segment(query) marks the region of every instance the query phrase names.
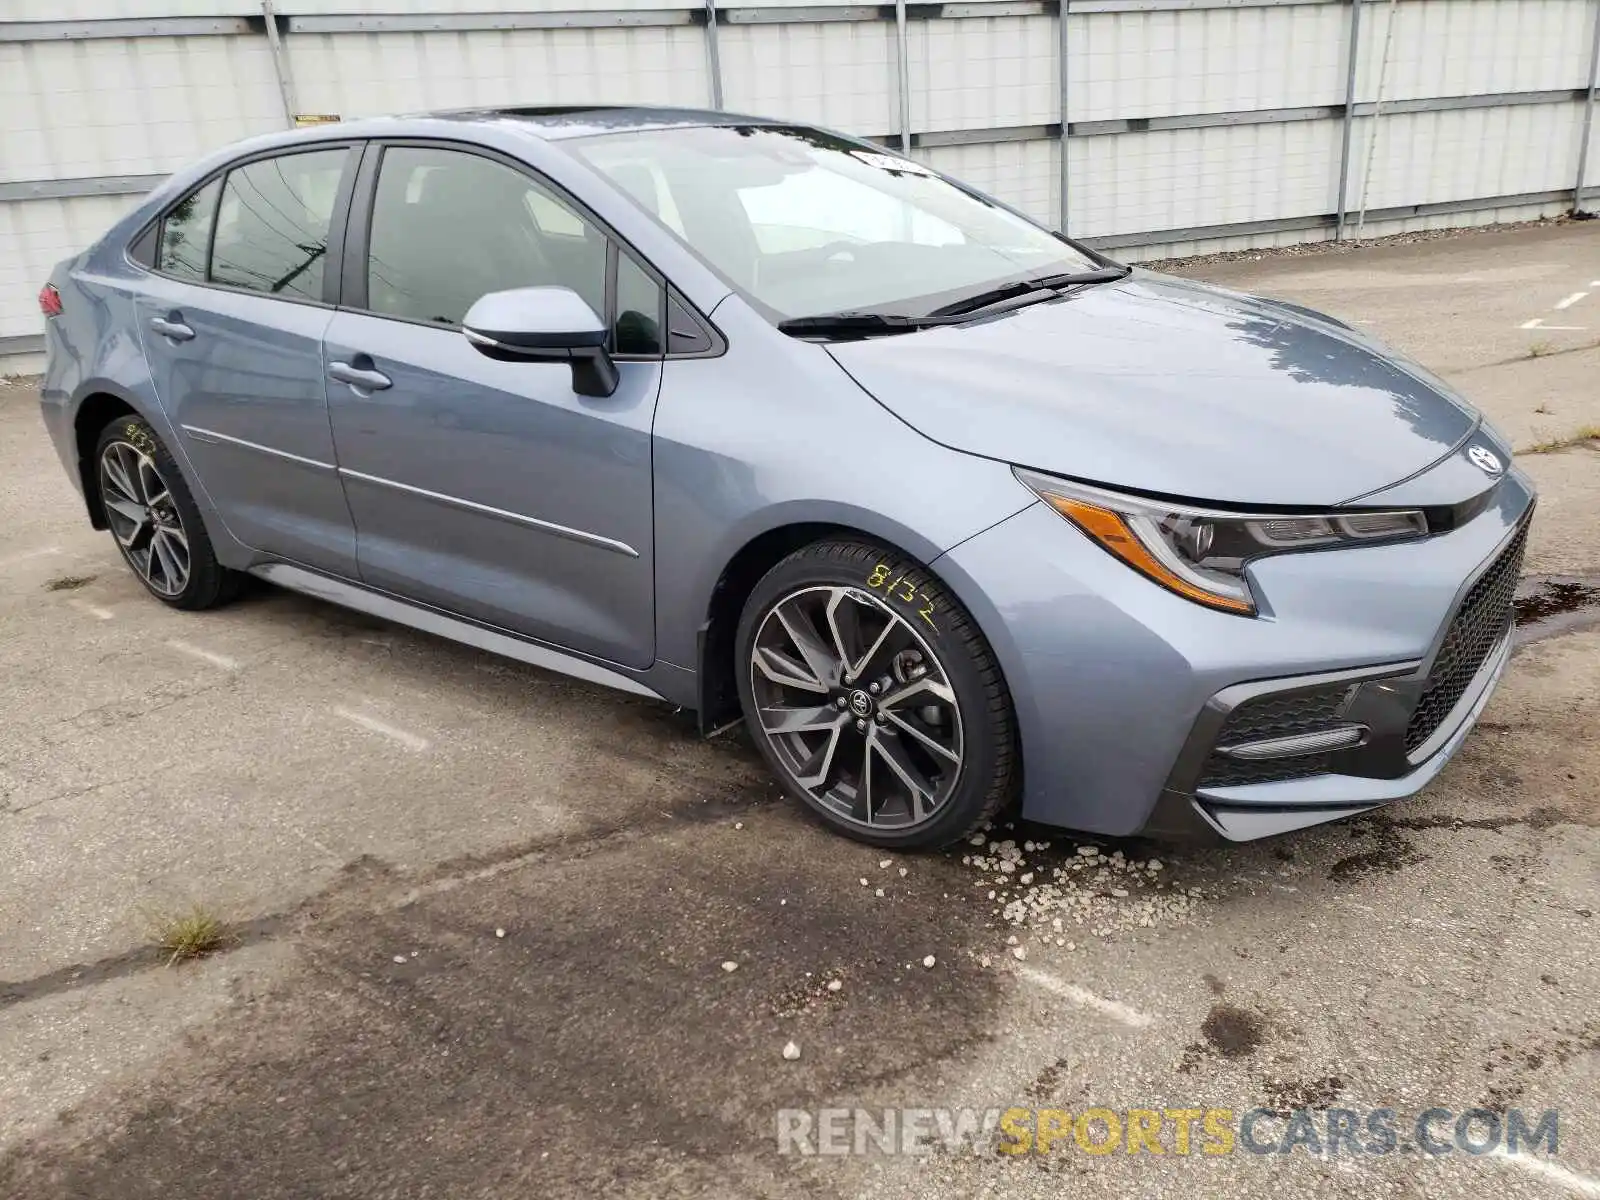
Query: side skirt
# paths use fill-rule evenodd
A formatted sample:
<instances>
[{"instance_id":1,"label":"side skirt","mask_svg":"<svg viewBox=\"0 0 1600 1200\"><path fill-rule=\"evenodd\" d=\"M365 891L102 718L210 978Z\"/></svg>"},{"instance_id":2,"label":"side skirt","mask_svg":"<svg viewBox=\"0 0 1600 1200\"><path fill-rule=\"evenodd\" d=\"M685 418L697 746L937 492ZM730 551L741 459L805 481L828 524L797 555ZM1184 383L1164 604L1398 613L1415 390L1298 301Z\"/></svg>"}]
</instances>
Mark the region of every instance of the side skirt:
<instances>
[{"instance_id":1,"label":"side skirt","mask_svg":"<svg viewBox=\"0 0 1600 1200\"><path fill-rule=\"evenodd\" d=\"M284 563L267 563L250 568L250 573L276 585L525 663L618 690L659 700L667 699L630 676L590 660L505 632L454 617L441 611Z\"/></svg>"}]
</instances>

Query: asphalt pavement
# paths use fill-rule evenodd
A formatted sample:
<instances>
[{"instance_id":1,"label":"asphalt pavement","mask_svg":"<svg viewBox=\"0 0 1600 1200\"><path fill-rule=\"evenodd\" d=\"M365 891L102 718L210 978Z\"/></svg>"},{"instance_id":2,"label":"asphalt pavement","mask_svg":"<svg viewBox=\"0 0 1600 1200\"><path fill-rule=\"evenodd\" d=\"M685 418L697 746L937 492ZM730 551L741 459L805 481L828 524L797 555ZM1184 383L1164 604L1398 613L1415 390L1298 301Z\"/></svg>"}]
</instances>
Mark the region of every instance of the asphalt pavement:
<instances>
[{"instance_id":1,"label":"asphalt pavement","mask_svg":"<svg viewBox=\"0 0 1600 1200\"><path fill-rule=\"evenodd\" d=\"M1504 684L1456 760L1423 795L1368 817L1244 847L1200 849L1086 839L1013 822L943 854L889 855L831 837L778 796L742 735L701 742L683 714L264 587L213 614L172 613L142 594L105 535L91 531L41 427L30 380L0 383L0 1192L7 1198L1006 1196L1600 1196L1600 590L1600 443L1581 434L1600 425L1600 227L1592 222L1477 232L1423 242L1188 264L1182 273L1328 310L1391 342L1480 403L1511 437L1543 493L1522 584L1524 626ZM151 943L163 916L197 906L226 920L230 940L208 960L168 965ZM1248 1147L1180 1153L1172 1113L1265 1110ZM1009 1110L1008 1125L924 1152L883 1151L884 1121L991 1120ZM1510 1112L1559 1114L1557 1147L1505 1153ZM1126 1135L1099 1154L1134 1110L1155 1110L1162 1154ZM1334 1153L1329 1110L1357 1114L1363 1136ZM1394 1109L1396 1145L1378 1153L1367 1121ZM1433 1108L1445 1153L1418 1142L1415 1118ZM1453 1119L1476 1108L1496 1117L1493 1146L1483 1116L1457 1140Z\"/></svg>"}]
</instances>

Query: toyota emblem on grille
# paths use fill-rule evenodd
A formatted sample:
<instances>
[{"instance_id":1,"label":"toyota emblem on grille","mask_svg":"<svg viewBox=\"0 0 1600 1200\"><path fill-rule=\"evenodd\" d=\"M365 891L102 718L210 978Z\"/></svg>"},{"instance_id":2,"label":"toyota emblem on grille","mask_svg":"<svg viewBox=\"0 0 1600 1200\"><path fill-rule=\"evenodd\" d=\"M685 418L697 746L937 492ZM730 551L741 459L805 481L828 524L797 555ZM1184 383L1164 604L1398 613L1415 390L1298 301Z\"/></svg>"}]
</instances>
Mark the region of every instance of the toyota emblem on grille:
<instances>
[{"instance_id":1,"label":"toyota emblem on grille","mask_svg":"<svg viewBox=\"0 0 1600 1200\"><path fill-rule=\"evenodd\" d=\"M1474 445L1467 452L1467 456L1472 463L1487 473L1492 475L1499 474L1503 468L1500 460L1497 455L1481 445Z\"/></svg>"}]
</instances>

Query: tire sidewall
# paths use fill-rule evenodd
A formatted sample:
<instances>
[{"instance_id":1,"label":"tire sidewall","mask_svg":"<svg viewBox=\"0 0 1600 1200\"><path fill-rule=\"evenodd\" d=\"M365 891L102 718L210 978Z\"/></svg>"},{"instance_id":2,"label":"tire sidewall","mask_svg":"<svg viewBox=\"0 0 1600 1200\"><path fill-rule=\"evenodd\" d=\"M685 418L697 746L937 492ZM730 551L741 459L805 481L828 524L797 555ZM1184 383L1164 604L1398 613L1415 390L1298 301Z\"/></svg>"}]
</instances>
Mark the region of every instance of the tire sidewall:
<instances>
[{"instance_id":1,"label":"tire sidewall","mask_svg":"<svg viewBox=\"0 0 1600 1200\"><path fill-rule=\"evenodd\" d=\"M127 414L112 421L103 429L96 443L93 467L96 489L101 489L102 457L109 443L120 441L133 446L153 459L178 513L189 545L190 559L189 577L183 590L172 596L160 594L145 581L119 543L119 553L139 581L153 597L174 607L186 609L203 608L217 602L224 589L226 573L217 561L198 507L176 462L164 442L146 419L136 414Z\"/></svg>"},{"instance_id":2,"label":"tire sidewall","mask_svg":"<svg viewBox=\"0 0 1600 1200\"><path fill-rule=\"evenodd\" d=\"M986 808L1005 740L1012 736L1010 729L995 729L980 667L967 645L950 634L949 618L971 619L928 568L903 553L870 542L850 540L811 546L775 566L754 588L746 602L735 638L735 666L738 690L750 737L787 791L832 828L858 841L885 847L933 847L947 845L967 832ZM875 830L840 819L792 780L764 731L752 717L756 708L750 676L751 649L760 626L779 599L808 586L851 586L877 598L909 622L936 655L957 698L962 723L963 757L960 779L934 820L909 830ZM899 581L892 593L887 585Z\"/></svg>"}]
</instances>

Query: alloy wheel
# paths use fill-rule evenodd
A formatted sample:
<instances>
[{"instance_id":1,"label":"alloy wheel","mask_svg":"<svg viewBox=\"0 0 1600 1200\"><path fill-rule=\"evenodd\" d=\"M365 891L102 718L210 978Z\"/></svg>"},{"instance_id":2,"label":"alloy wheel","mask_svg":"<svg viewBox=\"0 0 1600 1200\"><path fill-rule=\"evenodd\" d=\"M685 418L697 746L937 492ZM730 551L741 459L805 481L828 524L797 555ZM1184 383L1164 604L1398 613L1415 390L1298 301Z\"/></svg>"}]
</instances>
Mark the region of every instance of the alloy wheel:
<instances>
[{"instance_id":1,"label":"alloy wheel","mask_svg":"<svg viewBox=\"0 0 1600 1200\"><path fill-rule=\"evenodd\" d=\"M758 721L784 770L816 802L840 818L873 830L906 830L935 819L957 785L963 762L963 726L959 705L944 666L916 628L875 596L848 586L812 586L787 594L768 611L753 640L749 670Z\"/></svg>"},{"instance_id":2,"label":"alloy wheel","mask_svg":"<svg viewBox=\"0 0 1600 1200\"><path fill-rule=\"evenodd\" d=\"M106 443L100 458L101 494L109 526L125 558L153 592L167 598L179 596L188 585L192 569L188 536L169 489L151 455L128 442L117 440Z\"/></svg>"}]
</instances>

